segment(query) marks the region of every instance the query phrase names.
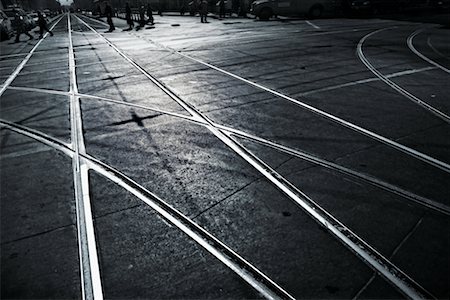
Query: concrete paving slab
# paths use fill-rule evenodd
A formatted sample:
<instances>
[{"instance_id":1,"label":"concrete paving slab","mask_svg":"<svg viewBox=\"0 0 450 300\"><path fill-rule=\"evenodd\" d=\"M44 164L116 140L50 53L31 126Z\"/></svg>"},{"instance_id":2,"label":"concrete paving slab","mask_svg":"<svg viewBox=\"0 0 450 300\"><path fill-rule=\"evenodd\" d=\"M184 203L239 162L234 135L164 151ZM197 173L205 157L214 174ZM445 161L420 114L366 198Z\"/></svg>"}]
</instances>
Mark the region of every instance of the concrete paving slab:
<instances>
[{"instance_id":1,"label":"concrete paving slab","mask_svg":"<svg viewBox=\"0 0 450 300\"><path fill-rule=\"evenodd\" d=\"M68 96L13 90L7 90L2 96L0 103L1 118L11 122L15 122L28 127L42 132L70 143L71 138L70 133L69 100Z\"/></svg>"},{"instance_id":2,"label":"concrete paving slab","mask_svg":"<svg viewBox=\"0 0 450 300\"><path fill-rule=\"evenodd\" d=\"M2 298L28 299L45 298L80 298L81 288L80 284L77 239L77 232L75 222L75 205L72 182L72 169L71 162L65 157L53 150L47 151L40 151L41 144L6 130L2 130L1 183L2 196L1 201L1 294ZM2 150L6 148L9 154L16 153L17 157L6 154ZM26 148L29 153L23 153Z\"/></svg>"},{"instance_id":3,"label":"concrete paving slab","mask_svg":"<svg viewBox=\"0 0 450 300\"><path fill-rule=\"evenodd\" d=\"M184 299L199 298L228 299L247 298L256 299L261 297L233 272L188 238L178 230L161 219L146 205L136 205L139 201L97 175L91 174L93 193L92 201L95 207L94 212L97 216L95 222L101 266L103 288L105 297L110 298L133 299L137 298L166 299ZM100 191L106 184L110 189L109 194L104 194ZM110 211L113 207L117 209L121 207L120 211Z\"/></svg>"}]
</instances>

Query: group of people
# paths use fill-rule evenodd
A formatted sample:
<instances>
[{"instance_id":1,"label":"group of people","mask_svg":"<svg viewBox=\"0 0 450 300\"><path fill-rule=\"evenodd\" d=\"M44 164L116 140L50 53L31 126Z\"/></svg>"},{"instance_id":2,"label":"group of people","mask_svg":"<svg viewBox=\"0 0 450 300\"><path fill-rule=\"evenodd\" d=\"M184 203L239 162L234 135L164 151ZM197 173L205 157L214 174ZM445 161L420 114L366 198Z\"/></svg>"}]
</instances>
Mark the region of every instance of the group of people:
<instances>
[{"instance_id":1,"label":"group of people","mask_svg":"<svg viewBox=\"0 0 450 300\"><path fill-rule=\"evenodd\" d=\"M135 30L138 30L145 26L145 25L150 23L152 25L154 24L154 20L153 15L152 8L149 3L146 9L144 5L139 6L139 18L138 25ZM128 2L127 1L125 8L125 18L129 27L126 31L132 30L135 25L132 16L132 11ZM115 27L112 19L113 13L111 6L108 3L105 8L105 13L109 27L108 32L111 32L115 30ZM147 14L148 19L146 21L145 15Z\"/></svg>"},{"instance_id":2,"label":"group of people","mask_svg":"<svg viewBox=\"0 0 450 300\"><path fill-rule=\"evenodd\" d=\"M139 15L138 26L136 26L136 31L148 24L154 25L154 20L153 16L152 7L148 3L146 8L142 3L139 9ZM200 15L201 23L208 23L207 19L208 11L208 0L198 0L198 10ZM132 15L132 11L128 2L127 1L125 8L125 17L128 27L125 31L131 31L135 26ZM105 8L105 13L109 27L107 32L111 32L115 30L115 27L112 19L114 15L113 10L108 2ZM218 0L219 12L219 18L225 18L225 0ZM183 5L180 13L184 16L185 8ZM162 15L161 9L159 9L158 14ZM147 20L145 16L145 15L147 15Z\"/></svg>"},{"instance_id":3,"label":"group of people","mask_svg":"<svg viewBox=\"0 0 450 300\"><path fill-rule=\"evenodd\" d=\"M18 43L20 40L20 34L24 34L28 36L30 40L34 38L29 32L30 29L25 22L24 17L17 12L14 19L13 24L16 29L16 34L15 43ZM38 19L37 24L39 27L40 39L43 38L44 31L50 32L49 33L52 37L53 33L48 27L47 21L44 16L39 10L38 12Z\"/></svg>"}]
</instances>

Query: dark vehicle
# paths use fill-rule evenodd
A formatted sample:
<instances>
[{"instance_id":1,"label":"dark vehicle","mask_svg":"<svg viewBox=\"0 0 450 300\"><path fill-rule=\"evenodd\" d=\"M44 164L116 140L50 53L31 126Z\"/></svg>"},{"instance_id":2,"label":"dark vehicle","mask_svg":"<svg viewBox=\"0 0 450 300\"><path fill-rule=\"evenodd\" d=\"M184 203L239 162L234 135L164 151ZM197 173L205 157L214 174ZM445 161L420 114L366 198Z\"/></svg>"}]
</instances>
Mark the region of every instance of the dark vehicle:
<instances>
[{"instance_id":1,"label":"dark vehicle","mask_svg":"<svg viewBox=\"0 0 450 300\"><path fill-rule=\"evenodd\" d=\"M450 0L430 0L430 6L434 9L439 12L450 12Z\"/></svg>"},{"instance_id":2,"label":"dark vehicle","mask_svg":"<svg viewBox=\"0 0 450 300\"><path fill-rule=\"evenodd\" d=\"M13 30L11 22L7 15L1 10L0 11L0 39L1 41L9 39L13 34Z\"/></svg>"},{"instance_id":3,"label":"dark vehicle","mask_svg":"<svg viewBox=\"0 0 450 300\"><path fill-rule=\"evenodd\" d=\"M288 16L295 16L306 15L312 18L318 18L322 16L325 12L334 10L335 4L335 0L257 0L252 3L251 9L251 13L255 15L262 20L266 20L275 15Z\"/></svg>"},{"instance_id":4,"label":"dark vehicle","mask_svg":"<svg viewBox=\"0 0 450 300\"><path fill-rule=\"evenodd\" d=\"M413 9L426 8L429 6L429 0L351 0L347 6L349 10L348 12L354 14L370 14L374 15L382 13L386 13L401 12Z\"/></svg>"}]
</instances>

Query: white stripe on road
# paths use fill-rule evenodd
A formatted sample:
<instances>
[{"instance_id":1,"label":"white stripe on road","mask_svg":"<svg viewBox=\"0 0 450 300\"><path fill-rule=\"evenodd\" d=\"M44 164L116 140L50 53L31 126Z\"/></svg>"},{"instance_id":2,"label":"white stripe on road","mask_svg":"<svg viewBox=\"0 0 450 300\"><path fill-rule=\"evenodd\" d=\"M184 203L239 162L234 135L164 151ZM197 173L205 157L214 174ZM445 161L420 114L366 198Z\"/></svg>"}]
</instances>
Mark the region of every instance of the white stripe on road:
<instances>
[{"instance_id":1,"label":"white stripe on road","mask_svg":"<svg viewBox=\"0 0 450 300\"><path fill-rule=\"evenodd\" d=\"M357 52L358 56L363 64L375 75L379 78L389 86L408 99L424 108L444 121L450 124L450 116L439 110L415 96L392 81L385 76L372 65L365 56L362 49L364 42L370 37L375 34L392 28L391 27L377 30L366 35L360 40L357 46Z\"/></svg>"},{"instance_id":2,"label":"white stripe on road","mask_svg":"<svg viewBox=\"0 0 450 300\"><path fill-rule=\"evenodd\" d=\"M320 29L320 27L311 22L307 20L306 23L316 29Z\"/></svg>"}]
</instances>

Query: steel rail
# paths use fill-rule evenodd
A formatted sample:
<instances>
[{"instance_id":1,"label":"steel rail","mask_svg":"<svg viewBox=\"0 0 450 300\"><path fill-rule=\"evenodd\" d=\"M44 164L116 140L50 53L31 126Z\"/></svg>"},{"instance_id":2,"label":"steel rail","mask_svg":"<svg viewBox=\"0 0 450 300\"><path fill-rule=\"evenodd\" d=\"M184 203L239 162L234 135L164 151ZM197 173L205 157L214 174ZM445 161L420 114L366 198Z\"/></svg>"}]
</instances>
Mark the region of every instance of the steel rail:
<instances>
[{"instance_id":1,"label":"steel rail","mask_svg":"<svg viewBox=\"0 0 450 300\"><path fill-rule=\"evenodd\" d=\"M246 139L310 162L359 180L359 181L371 184L371 185L400 196L433 211L447 215L450 215L450 207L434 200L421 196L379 179L370 175L353 170L327 160L322 159L315 155L290 147L280 144L240 130L214 123L214 126L234 135L238 137ZM78 93L77 96L87 100L92 99L140 109L147 110L169 116L182 119L201 126L207 125L207 123L198 120L190 116L163 110L158 108L102 97L91 95ZM7 89L30 91L43 93L68 95L70 93L43 89L16 87L10 87Z\"/></svg>"},{"instance_id":2,"label":"steel rail","mask_svg":"<svg viewBox=\"0 0 450 300\"><path fill-rule=\"evenodd\" d=\"M82 286L82 298L88 300L103 300L103 293L98 260L97 247L94 230L92 211L89 192L89 183L88 166L80 158L80 154L86 154L84 142L82 121L80 103L79 99L75 66L75 61L71 30L71 15L67 13L68 31L69 54L70 92L70 111L71 133L72 147L75 153L73 160L73 172L77 220L78 240L80 260L80 271Z\"/></svg>"},{"instance_id":3,"label":"steel rail","mask_svg":"<svg viewBox=\"0 0 450 300\"><path fill-rule=\"evenodd\" d=\"M430 64L431 64L445 72L449 74L450 74L450 70L432 60L420 52L414 47L413 43L413 39L419 34L425 30L425 28L423 28L417 30L410 35L407 39L407 44L410 50L422 59ZM433 47L429 47L434 51Z\"/></svg>"},{"instance_id":4,"label":"steel rail","mask_svg":"<svg viewBox=\"0 0 450 300\"><path fill-rule=\"evenodd\" d=\"M209 124L207 127L215 136L253 167L298 205L317 222L321 225L339 241L349 249L367 265L375 270L403 294L407 297L413 299L436 298L377 251L371 246L354 233L342 223L307 196L273 169L239 143L229 134L227 134L215 127L213 122L194 107L179 97L162 83L140 66L131 58L119 49L115 45L85 22L79 18L91 31L95 32L110 46L142 73L164 92L183 107L194 117Z\"/></svg>"},{"instance_id":5,"label":"steel rail","mask_svg":"<svg viewBox=\"0 0 450 300\"><path fill-rule=\"evenodd\" d=\"M371 64L364 54L362 48L365 41L370 37L380 32L391 29L393 28L391 27L376 30L366 35L358 42L357 49L357 54L362 63L376 76L379 78L390 87L411 101L417 104L431 113L438 117L445 122L450 123L450 116L422 100L398 85L384 75Z\"/></svg>"},{"instance_id":6,"label":"steel rail","mask_svg":"<svg viewBox=\"0 0 450 300\"><path fill-rule=\"evenodd\" d=\"M124 174L110 166L87 154L79 154L82 160L84 160L88 167L108 179L117 184L137 197L158 213L165 220L174 225L229 268L253 287L257 291L269 299L295 299L281 288L271 279L225 244L210 233L155 194L142 186ZM33 129L15 123L0 119L0 125L10 130L29 137L60 151L72 158L76 156L75 151L67 144L55 138Z\"/></svg>"},{"instance_id":7,"label":"steel rail","mask_svg":"<svg viewBox=\"0 0 450 300\"><path fill-rule=\"evenodd\" d=\"M313 113L351 130L359 133L384 144L390 147L406 154L444 171L450 174L450 164L439 160L428 155L392 140L365 128L345 120L325 111L319 109L296 99L264 86L255 82L249 80L216 66L193 57L179 51L150 40L147 41L166 49L171 52L176 53L190 60L206 66L217 71L265 91L283 99L291 102Z\"/></svg>"},{"instance_id":8,"label":"steel rail","mask_svg":"<svg viewBox=\"0 0 450 300\"><path fill-rule=\"evenodd\" d=\"M16 68L13 72L8 78L2 85L0 89L0 97L2 96L7 87L11 84L21 71L39 46L49 34L49 32L46 32L43 37L43 38L38 41L26 56ZM62 16L51 26L50 31L61 21L64 16Z\"/></svg>"}]
</instances>

